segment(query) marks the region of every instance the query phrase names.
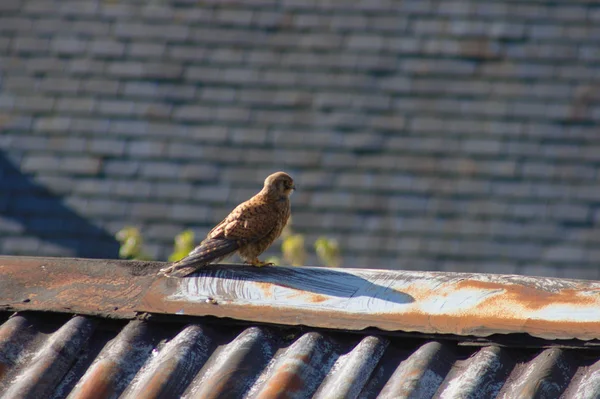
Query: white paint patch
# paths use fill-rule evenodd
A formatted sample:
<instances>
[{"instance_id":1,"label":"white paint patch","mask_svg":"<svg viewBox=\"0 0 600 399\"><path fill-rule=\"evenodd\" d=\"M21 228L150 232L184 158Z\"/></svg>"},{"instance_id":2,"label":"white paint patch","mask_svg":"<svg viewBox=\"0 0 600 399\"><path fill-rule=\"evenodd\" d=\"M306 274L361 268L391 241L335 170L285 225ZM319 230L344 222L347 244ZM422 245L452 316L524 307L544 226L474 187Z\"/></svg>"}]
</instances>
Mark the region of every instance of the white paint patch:
<instances>
[{"instance_id":1,"label":"white paint patch","mask_svg":"<svg viewBox=\"0 0 600 399\"><path fill-rule=\"evenodd\" d=\"M442 292L438 295L434 294L424 300L417 303L418 308L424 313L436 315L446 314L457 314L464 313L466 310L475 308L491 296L503 294L504 290L463 289L459 290L455 290L447 293Z\"/></svg>"},{"instance_id":2,"label":"white paint patch","mask_svg":"<svg viewBox=\"0 0 600 399\"><path fill-rule=\"evenodd\" d=\"M548 304L541 309L533 312L532 317L535 318L551 321L589 322L600 322L600 308L596 307L579 307L576 305L554 304Z\"/></svg>"},{"instance_id":3,"label":"white paint patch","mask_svg":"<svg viewBox=\"0 0 600 399\"><path fill-rule=\"evenodd\" d=\"M333 309L337 311L353 313L367 313L376 312L381 313L405 311L412 301L410 296L398 291L381 286L376 286L367 280L354 280L359 282L348 288L348 292L354 292L349 295L329 295L313 290L308 286L303 290L288 287L276 284L245 281L214 277L209 279L199 277L182 279L179 288L166 299L175 301L204 302L209 298L218 298L219 303L251 304L256 306L283 307L295 307L321 309Z\"/></svg>"}]
</instances>

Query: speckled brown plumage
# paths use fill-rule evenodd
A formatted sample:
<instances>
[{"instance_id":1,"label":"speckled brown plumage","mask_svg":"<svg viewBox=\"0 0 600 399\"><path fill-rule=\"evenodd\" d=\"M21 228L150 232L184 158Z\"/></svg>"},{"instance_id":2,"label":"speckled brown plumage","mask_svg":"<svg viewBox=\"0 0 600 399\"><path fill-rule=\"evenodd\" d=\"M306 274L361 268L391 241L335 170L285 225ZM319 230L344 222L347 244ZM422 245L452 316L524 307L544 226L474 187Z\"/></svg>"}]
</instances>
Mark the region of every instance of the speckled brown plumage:
<instances>
[{"instance_id":1,"label":"speckled brown plumage","mask_svg":"<svg viewBox=\"0 0 600 399\"><path fill-rule=\"evenodd\" d=\"M183 277L210 263L216 263L236 253L247 263L260 267L268 264L257 259L280 235L290 216L290 194L295 188L293 180L289 175L283 172L276 172L265 179L263 189L250 199L237 206L225 219L213 228L202 242L183 259L161 270L160 273L169 276Z\"/></svg>"}]
</instances>

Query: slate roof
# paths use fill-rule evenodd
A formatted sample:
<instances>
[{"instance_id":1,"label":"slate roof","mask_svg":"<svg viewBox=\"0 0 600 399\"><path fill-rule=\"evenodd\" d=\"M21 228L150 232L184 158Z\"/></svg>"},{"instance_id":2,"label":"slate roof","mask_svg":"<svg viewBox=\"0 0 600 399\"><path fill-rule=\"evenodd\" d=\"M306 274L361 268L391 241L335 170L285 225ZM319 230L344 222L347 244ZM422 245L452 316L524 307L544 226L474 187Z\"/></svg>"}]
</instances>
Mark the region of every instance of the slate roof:
<instances>
[{"instance_id":1,"label":"slate roof","mask_svg":"<svg viewBox=\"0 0 600 399\"><path fill-rule=\"evenodd\" d=\"M600 282L501 275L366 270L271 267L262 269L231 265L209 268L185 279L170 279L155 276L162 263L58 258L0 257L0 393L3 398L160 398L384 398L597 398L600 394L600 313L597 294ZM410 308L422 308L421 318L410 315ZM503 307L524 309L513 313L497 311ZM398 300L398 294L413 298L412 302Z\"/></svg>"},{"instance_id":2,"label":"slate roof","mask_svg":"<svg viewBox=\"0 0 600 399\"><path fill-rule=\"evenodd\" d=\"M126 224L140 225L153 255L165 260L175 234L190 226L201 236L236 204L256 191L267 174L284 168L296 178L300 191L293 197L295 230L305 234L309 243L321 234L339 239L347 266L496 272L598 278L600 227L598 172L600 145L598 140L600 57L600 11L595 2L372 0L354 2L277 0L235 1L101 1L3 0L0 7L0 168L2 172L0 206L0 251L4 254L33 254L116 257L117 247L112 235Z\"/></svg>"}]
</instances>

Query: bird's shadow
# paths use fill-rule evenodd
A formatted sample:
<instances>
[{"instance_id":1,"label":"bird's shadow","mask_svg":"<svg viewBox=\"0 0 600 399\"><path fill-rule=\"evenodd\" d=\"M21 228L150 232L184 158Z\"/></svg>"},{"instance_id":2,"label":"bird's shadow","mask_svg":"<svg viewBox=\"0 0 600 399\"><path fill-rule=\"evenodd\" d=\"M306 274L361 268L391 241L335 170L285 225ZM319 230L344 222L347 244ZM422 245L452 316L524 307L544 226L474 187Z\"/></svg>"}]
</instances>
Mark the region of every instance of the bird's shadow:
<instances>
[{"instance_id":1,"label":"bird's shadow","mask_svg":"<svg viewBox=\"0 0 600 399\"><path fill-rule=\"evenodd\" d=\"M346 298L369 297L399 304L406 304L414 302L414 298L410 295L386 286L377 284L359 276L346 272L342 269L336 269L316 267L292 267L274 266L260 268L244 265L219 264L209 266L191 274L187 277L206 278L207 277L247 282L267 283L327 296Z\"/></svg>"}]
</instances>

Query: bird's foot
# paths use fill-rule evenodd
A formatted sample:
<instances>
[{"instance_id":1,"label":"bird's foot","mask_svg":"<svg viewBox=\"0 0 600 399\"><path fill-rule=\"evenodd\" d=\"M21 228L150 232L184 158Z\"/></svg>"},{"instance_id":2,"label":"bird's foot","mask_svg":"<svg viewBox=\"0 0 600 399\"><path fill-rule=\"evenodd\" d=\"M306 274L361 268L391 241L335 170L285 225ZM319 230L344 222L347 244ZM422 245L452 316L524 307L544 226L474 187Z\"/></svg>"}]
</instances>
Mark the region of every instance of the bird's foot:
<instances>
[{"instance_id":1,"label":"bird's foot","mask_svg":"<svg viewBox=\"0 0 600 399\"><path fill-rule=\"evenodd\" d=\"M271 262L263 262L258 259L255 259L249 262L245 262L253 266L258 267L268 266L272 266L275 264Z\"/></svg>"}]
</instances>

